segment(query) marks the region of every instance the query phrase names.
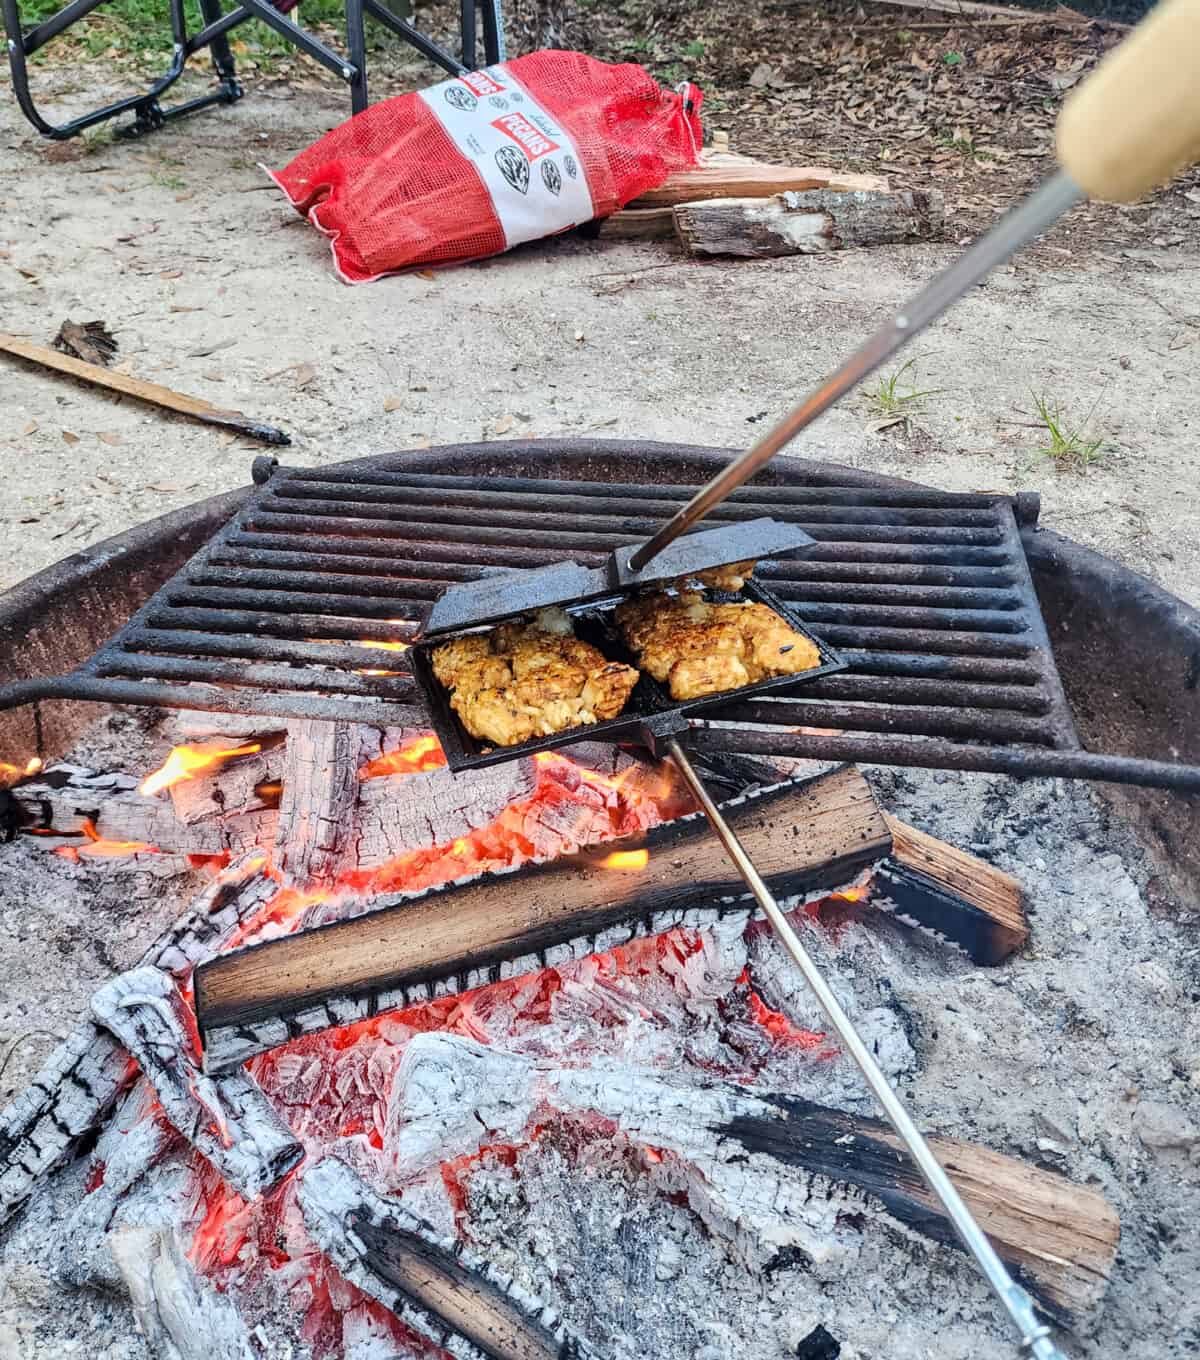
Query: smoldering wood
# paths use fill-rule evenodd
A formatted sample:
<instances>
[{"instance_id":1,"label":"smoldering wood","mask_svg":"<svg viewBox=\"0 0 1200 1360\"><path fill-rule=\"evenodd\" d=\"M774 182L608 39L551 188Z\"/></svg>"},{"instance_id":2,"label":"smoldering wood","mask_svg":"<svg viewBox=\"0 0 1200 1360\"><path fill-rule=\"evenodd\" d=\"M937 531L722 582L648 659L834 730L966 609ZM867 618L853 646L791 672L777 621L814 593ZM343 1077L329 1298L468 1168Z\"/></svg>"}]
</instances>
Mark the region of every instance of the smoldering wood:
<instances>
[{"instance_id":1,"label":"smoldering wood","mask_svg":"<svg viewBox=\"0 0 1200 1360\"><path fill-rule=\"evenodd\" d=\"M195 750L218 752L258 746L258 751L222 760L210 769L172 785L168 792L177 819L186 826L217 818L239 817L251 813L269 811L278 807L284 753L282 736L253 736L233 743L227 738L208 738L190 744Z\"/></svg>"},{"instance_id":2,"label":"smoldering wood","mask_svg":"<svg viewBox=\"0 0 1200 1360\"><path fill-rule=\"evenodd\" d=\"M804 192L786 192L770 198L729 198L677 205L672 209L675 235L688 256L767 258L931 240L939 235L944 221L944 200L938 191L902 191L896 192L811 190Z\"/></svg>"},{"instance_id":3,"label":"smoldering wood","mask_svg":"<svg viewBox=\"0 0 1200 1360\"><path fill-rule=\"evenodd\" d=\"M699 166L672 174L661 185L647 192L628 206L636 210L724 198L767 198L787 191L800 192L826 190L837 193L860 192L887 192L887 181L876 176L843 172L829 167L780 165L760 161L728 151L702 151Z\"/></svg>"},{"instance_id":4,"label":"smoldering wood","mask_svg":"<svg viewBox=\"0 0 1200 1360\"><path fill-rule=\"evenodd\" d=\"M143 966L113 978L92 997L92 1012L134 1058L154 1089L173 1127L200 1152L244 1199L253 1200L279 1181L303 1156L303 1148L250 1075L240 1070L213 1079L201 1071L190 1026L191 1012L175 980L166 971Z\"/></svg>"},{"instance_id":5,"label":"smoldering wood","mask_svg":"<svg viewBox=\"0 0 1200 1360\"><path fill-rule=\"evenodd\" d=\"M413 1038L396 1074L387 1128L399 1172L411 1176L447 1157L468 1155L484 1141L512 1143L548 1108L571 1115L600 1115L636 1143L672 1152L690 1168L685 1178L689 1201L712 1228L731 1238L753 1271L787 1245L815 1255L842 1215L861 1210L884 1217L936 1243L962 1250L951 1225L888 1124L825 1107L798 1096L760 1093L732 1083L701 1079L692 1084L655 1070L631 1068L624 1060L600 1060L586 1068L565 1068L485 1047L459 1035L432 1032ZM1096 1310L1107 1286L1120 1236L1118 1215L1098 1193L1023 1162L959 1140L935 1137L928 1141L996 1248L1048 1315L1069 1326ZM854 1200L830 1192L828 1187L850 1187Z\"/></svg>"},{"instance_id":6,"label":"smoldering wood","mask_svg":"<svg viewBox=\"0 0 1200 1360\"><path fill-rule=\"evenodd\" d=\"M284 885L302 888L332 882L346 856L354 829L360 768L379 750L379 731L356 723L301 720L288 723L282 792L271 860Z\"/></svg>"},{"instance_id":7,"label":"smoldering wood","mask_svg":"<svg viewBox=\"0 0 1200 1360\"><path fill-rule=\"evenodd\" d=\"M1017 879L973 855L885 814L892 837L892 851L874 873L870 904L896 916L897 920L954 943L978 964L996 965L1024 946L1029 937L1025 890Z\"/></svg>"},{"instance_id":8,"label":"smoldering wood","mask_svg":"<svg viewBox=\"0 0 1200 1360\"><path fill-rule=\"evenodd\" d=\"M749 897L700 812L653 829L635 842L609 842L594 852L475 878L423 894L384 897L372 912L214 959L195 974L197 1013L208 1071L222 1071L295 1036L561 963L681 924L701 926L746 907ZM843 886L890 850L890 833L869 787L859 772L845 767L806 783L791 782L728 800L721 807L776 893L788 897ZM647 850L646 864L617 871L601 867L608 855L630 848Z\"/></svg>"},{"instance_id":9,"label":"smoldering wood","mask_svg":"<svg viewBox=\"0 0 1200 1360\"><path fill-rule=\"evenodd\" d=\"M109 1236L108 1247L129 1290L137 1327L160 1360L256 1360L262 1350L252 1343L233 1298L210 1285L193 1270L178 1232L168 1228L121 1228Z\"/></svg>"},{"instance_id":10,"label":"smoldering wood","mask_svg":"<svg viewBox=\"0 0 1200 1360\"><path fill-rule=\"evenodd\" d=\"M143 844L171 853L212 856L228 853L239 855L272 838L277 814L272 810L254 810L241 815L214 816L188 824L181 821L169 794L148 796L138 793L138 780L121 773L96 772L64 763L50 768L35 779L25 781L10 790L20 831L60 839L66 844L86 844L85 822L104 840Z\"/></svg>"},{"instance_id":11,"label":"smoldering wood","mask_svg":"<svg viewBox=\"0 0 1200 1360\"><path fill-rule=\"evenodd\" d=\"M318 1244L345 1277L457 1360L602 1360L600 1354L568 1328L556 1310L524 1290L512 1278L406 1209L398 1200L378 1197L349 1166L329 1155L305 1170L297 1193L306 1223Z\"/></svg>"},{"instance_id":12,"label":"smoldering wood","mask_svg":"<svg viewBox=\"0 0 1200 1360\"><path fill-rule=\"evenodd\" d=\"M57 1048L27 1088L0 1113L0 1226L22 1207L40 1179L73 1157L80 1143L94 1133L137 1073L128 1052L107 1030L87 1019ZM140 962L183 977L199 959L214 951L272 898L278 887L259 870L260 858L253 858L229 866L224 875L207 887L190 907L144 954Z\"/></svg>"},{"instance_id":13,"label":"smoldering wood","mask_svg":"<svg viewBox=\"0 0 1200 1360\"><path fill-rule=\"evenodd\" d=\"M95 1284L116 1285L115 1266L106 1240L117 1208L143 1177L177 1143L178 1134L148 1109L154 1095L148 1084L142 1081L129 1090L100 1136L92 1155L92 1165L103 1170L99 1183L90 1188L64 1222L60 1243L57 1273L62 1281L80 1288Z\"/></svg>"}]
</instances>

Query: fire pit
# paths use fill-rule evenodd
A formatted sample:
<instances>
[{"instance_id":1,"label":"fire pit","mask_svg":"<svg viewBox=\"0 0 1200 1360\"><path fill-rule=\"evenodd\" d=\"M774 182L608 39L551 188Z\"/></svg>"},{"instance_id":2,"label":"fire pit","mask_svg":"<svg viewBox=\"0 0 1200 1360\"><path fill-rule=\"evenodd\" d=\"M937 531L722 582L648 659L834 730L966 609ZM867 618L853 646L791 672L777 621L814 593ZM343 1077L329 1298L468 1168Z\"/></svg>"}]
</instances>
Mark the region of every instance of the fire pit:
<instances>
[{"instance_id":1,"label":"fire pit","mask_svg":"<svg viewBox=\"0 0 1200 1360\"><path fill-rule=\"evenodd\" d=\"M23 771L34 756L51 768L15 783L4 809L21 875L47 865L104 898L150 878L181 918L142 959L95 994L90 1016L0 1122L0 1208L9 1221L3 1261L33 1262L58 1289L125 1281L154 1353L319 1356L725 1354L1010 1354L1006 1333L942 1219L743 896L669 767L588 742L454 779L420 723L381 730L352 720L157 714L126 720L120 769L62 765L97 709L58 699L0 714L0 753ZM900 1081L1000 1253L1044 1311L1097 1355L1130 1351L1143 1330L1187 1347L1187 1317L1168 1318L1173 1281L1139 1292L1115 1256L1120 1208L1128 1257L1151 1252L1145 1218L1160 1213L1199 1138L1182 1105L1192 1067L1162 1004L1186 1001L1192 947L1162 915L1190 911L1197 880L1194 798L1155 790L1109 792L1138 838L1083 787L958 773L833 770L753 744L716 741L700 753L734 823L817 952L893 1080ZM1200 620L1148 582L1037 528L1030 508L1022 534L1064 684L1085 742L1144 756L1195 760ZM42 575L8 596L0 636L12 677L75 669L237 508L236 494L155 523ZM703 480L720 453L577 443L436 450L403 461L424 488L443 486L448 510L419 495L407 555L438 573L475 539L452 505L465 474L510 497L527 477L646 486ZM785 462L762 485L781 488L859 487L921 552L866 575L861 609L925 611L1005 608L994 562L952 561L956 540L936 523L937 494L838 468ZM963 676L907 675L870 698L880 731L1027 739L1047 708L1020 704L1017 655L956 661ZM274 644L246 620L262 567L214 562L215 577L171 601L268 683ZM389 685L406 633L378 612L336 646L364 651L363 686ZM858 695L828 691L814 700L826 729ZM503 543L483 544L491 565L519 565ZM955 532L990 534L983 505ZM195 679L189 662L164 670L163 684ZM271 569L302 571L281 541Z\"/></svg>"}]
</instances>

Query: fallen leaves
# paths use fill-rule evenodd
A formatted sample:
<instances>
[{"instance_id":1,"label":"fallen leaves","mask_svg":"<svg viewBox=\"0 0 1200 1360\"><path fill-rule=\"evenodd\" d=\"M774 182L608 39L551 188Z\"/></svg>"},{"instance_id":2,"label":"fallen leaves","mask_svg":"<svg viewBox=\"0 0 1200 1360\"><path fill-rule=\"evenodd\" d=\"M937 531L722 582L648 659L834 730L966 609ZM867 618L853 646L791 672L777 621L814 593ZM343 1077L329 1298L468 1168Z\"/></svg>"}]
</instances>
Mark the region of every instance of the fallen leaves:
<instances>
[{"instance_id":1,"label":"fallen leaves","mask_svg":"<svg viewBox=\"0 0 1200 1360\"><path fill-rule=\"evenodd\" d=\"M514 418L510 415L505 415L492 422L490 429L491 434L502 435L511 431L515 423Z\"/></svg>"},{"instance_id":2,"label":"fallen leaves","mask_svg":"<svg viewBox=\"0 0 1200 1360\"><path fill-rule=\"evenodd\" d=\"M386 413L390 413L395 411L401 409L404 403L400 396L390 395L384 398L383 404L383 408Z\"/></svg>"},{"instance_id":3,"label":"fallen leaves","mask_svg":"<svg viewBox=\"0 0 1200 1360\"><path fill-rule=\"evenodd\" d=\"M109 446L119 446L122 442L120 435L112 432L101 432L96 436L101 442Z\"/></svg>"},{"instance_id":4,"label":"fallen leaves","mask_svg":"<svg viewBox=\"0 0 1200 1360\"><path fill-rule=\"evenodd\" d=\"M312 383L317 376L315 366L311 363L305 362L297 366L295 370L295 386L299 389L303 389Z\"/></svg>"},{"instance_id":5,"label":"fallen leaves","mask_svg":"<svg viewBox=\"0 0 1200 1360\"><path fill-rule=\"evenodd\" d=\"M27 437L37 432L39 427L38 423L35 419L31 419L21 431L22 437Z\"/></svg>"},{"instance_id":6,"label":"fallen leaves","mask_svg":"<svg viewBox=\"0 0 1200 1360\"><path fill-rule=\"evenodd\" d=\"M81 442L81 437L73 432L66 430L62 430L61 435L64 442L72 446Z\"/></svg>"},{"instance_id":7,"label":"fallen leaves","mask_svg":"<svg viewBox=\"0 0 1200 1360\"><path fill-rule=\"evenodd\" d=\"M188 356L193 358L206 357L223 350L233 347L237 342L237 338L228 338L205 345L186 352Z\"/></svg>"}]
</instances>

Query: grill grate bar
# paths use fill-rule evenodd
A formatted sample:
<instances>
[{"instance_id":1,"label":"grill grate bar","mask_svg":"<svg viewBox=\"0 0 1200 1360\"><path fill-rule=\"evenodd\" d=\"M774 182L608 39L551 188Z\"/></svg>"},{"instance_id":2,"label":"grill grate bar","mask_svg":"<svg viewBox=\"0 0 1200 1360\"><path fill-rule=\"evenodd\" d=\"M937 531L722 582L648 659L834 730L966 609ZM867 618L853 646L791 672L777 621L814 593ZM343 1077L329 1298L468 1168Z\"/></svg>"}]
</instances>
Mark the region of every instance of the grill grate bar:
<instances>
[{"instance_id":1,"label":"grill grate bar","mask_svg":"<svg viewBox=\"0 0 1200 1360\"><path fill-rule=\"evenodd\" d=\"M416 633L417 623L413 616L384 619L350 618L312 613L276 614L249 610L185 607L171 608L160 606L149 610L144 618L138 620L132 631L143 625L164 630L211 631L214 635L237 634L263 635L279 639L350 641L404 641Z\"/></svg>"},{"instance_id":2,"label":"grill grate bar","mask_svg":"<svg viewBox=\"0 0 1200 1360\"><path fill-rule=\"evenodd\" d=\"M164 629L143 627L129 630L124 637L125 648L134 652L180 654L221 658L239 658L301 665L334 666L351 669L385 668L404 669L396 664L403 659L401 652L326 642L312 643L238 634Z\"/></svg>"},{"instance_id":3,"label":"grill grate bar","mask_svg":"<svg viewBox=\"0 0 1200 1360\"><path fill-rule=\"evenodd\" d=\"M981 547L898 544L845 544L835 540L819 544L806 554L804 563L869 563L964 567L985 566L1012 568L1012 553L1004 547ZM235 532L213 548L213 555L235 550L254 551L259 548L320 557L396 557L396 538L318 534L253 533ZM407 561L461 563L464 556L477 570L488 567L523 569L562 561L563 550L529 545L488 545L460 542L423 541L411 538L403 542ZM607 557L607 549L579 547L568 553L585 565L601 565Z\"/></svg>"},{"instance_id":4,"label":"grill grate bar","mask_svg":"<svg viewBox=\"0 0 1200 1360\"><path fill-rule=\"evenodd\" d=\"M606 554L617 546L639 543L656 527L659 521L629 519L618 532L548 530L513 524L498 525L493 518L489 523L416 523L360 516L339 518L262 513L251 516L247 522L249 528L294 535L324 534L333 521L344 538L360 536L406 541L434 540L440 542L510 546L516 530L525 544L558 550L559 557L587 549ZM1004 541L1001 527L890 526L843 523L794 522L820 542L930 544L994 547Z\"/></svg>"},{"instance_id":5,"label":"grill grate bar","mask_svg":"<svg viewBox=\"0 0 1200 1360\"><path fill-rule=\"evenodd\" d=\"M765 699L751 700L719 709L719 720L775 726L807 726L852 731L866 731L931 736L944 736L1053 745L1057 742L1053 724L1045 718L929 705L856 704L791 697L778 700Z\"/></svg>"},{"instance_id":6,"label":"grill grate bar","mask_svg":"<svg viewBox=\"0 0 1200 1360\"><path fill-rule=\"evenodd\" d=\"M380 676L361 675L352 670L332 669L327 667L247 664L236 668L236 683L264 690L288 690L361 696L391 700L411 699L415 688L411 674ZM96 673L106 677L110 676L203 682L211 680L214 671L211 662L175 656L153 655L146 656L117 652L108 655L97 664ZM376 659L376 667L380 669L379 660L386 654L380 653Z\"/></svg>"},{"instance_id":7,"label":"grill grate bar","mask_svg":"<svg viewBox=\"0 0 1200 1360\"><path fill-rule=\"evenodd\" d=\"M442 499L402 497L381 489L367 488L348 496L345 488L332 488L342 493L338 498L287 494L281 490L263 499L263 511L276 514L396 519L419 506L421 519L429 523L470 523L480 509L488 509L491 522L530 528L560 524L570 517L585 516L597 530L619 531L631 522L629 498L581 498L566 496L539 498L531 505L529 495L509 495L474 489L457 492L451 505ZM843 502L830 505L807 503L800 510L805 522L887 525L943 525L972 528L996 523L996 507L938 509L873 506ZM704 522L737 522L778 512L780 505L723 503L712 510ZM655 516L646 505L639 505L635 521L640 524L667 519L667 513ZM548 498L553 503L549 510L543 509Z\"/></svg>"},{"instance_id":8,"label":"grill grate bar","mask_svg":"<svg viewBox=\"0 0 1200 1360\"><path fill-rule=\"evenodd\" d=\"M816 582L938 586L983 589L1012 588L1016 582L1012 570L1000 565L960 566L850 562L821 562L809 557L760 563L756 574L763 579ZM482 572L478 562L430 562L390 555L371 555L331 554L319 564L326 573L336 575L373 575L452 582L477 579ZM317 565L311 552L241 545L214 551L208 559L209 566L312 572ZM513 568L532 567L543 563L528 559L510 564ZM596 565L604 559L601 554L593 554Z\"/></svg>"},{"instance_id":9,"label":"grill grate bar","mask_svg":"<svg viewBox=\"0 0 1200 1360\"><path fill-rule=\"evenodd\" d=\"M767 485L754 481L734 491L723 504L751 504L766 508L757 513L773 513L782 508L809 504L956 509L1007 506L1009 498L986 493L941 492L930 488ZM315 483L339 488L376 486L408 489L418 494L427 491L470 492L479 488L482 479L479 475L416 473L375 468L361 469L343 467L332 480L327 469L290 469L274 479L273 486L286 495ZM613 482L487 476L488 492L517 493L540 500L561 496L607 499L613 497ZM700 486L694 483L620 484L626 501L648 505L662 500L672 504L663 517L691 499Z\"/></svg>"}]
</instances>

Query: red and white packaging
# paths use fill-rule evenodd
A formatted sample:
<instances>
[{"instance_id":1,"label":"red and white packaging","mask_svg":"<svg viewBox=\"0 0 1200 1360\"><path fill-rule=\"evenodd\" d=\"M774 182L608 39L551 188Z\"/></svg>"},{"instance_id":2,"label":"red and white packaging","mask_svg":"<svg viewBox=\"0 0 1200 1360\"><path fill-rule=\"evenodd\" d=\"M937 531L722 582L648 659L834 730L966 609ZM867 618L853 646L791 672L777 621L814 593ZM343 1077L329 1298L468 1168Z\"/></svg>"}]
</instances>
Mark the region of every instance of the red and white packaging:
<instances>
[{"instance_id":1,"label":"red and white packaging","mask_svg":"<svg viewBox=\"0 0 1200 1360\"><path fill-rule=\"evenodd\" d=\"M696 164L701 139L700 90L687 84L677 91L662 89L640 65L609 65L576 52L548 49L374 105L328 133L272 177L301 213L331 240L336 270L344 281L357 284L410 268L476 259L607 216L678 171Z\"/></svg>"}]
</instances>

